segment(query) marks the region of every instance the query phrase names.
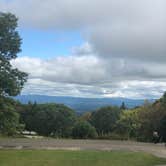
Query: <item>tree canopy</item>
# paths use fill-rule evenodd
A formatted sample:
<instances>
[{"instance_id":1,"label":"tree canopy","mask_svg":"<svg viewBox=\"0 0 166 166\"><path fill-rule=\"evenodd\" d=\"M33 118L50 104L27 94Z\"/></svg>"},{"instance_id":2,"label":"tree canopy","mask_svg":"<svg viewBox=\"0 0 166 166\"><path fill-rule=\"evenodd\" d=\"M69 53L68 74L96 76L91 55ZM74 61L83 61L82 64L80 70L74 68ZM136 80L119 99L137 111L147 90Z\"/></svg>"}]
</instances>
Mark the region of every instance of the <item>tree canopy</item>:
<instances>
[{"instance_id":1,"label":"tree canopy","mask_svg":"<svg viewBox=\"0 0 166 166\"><path fill-rule=\"evenodd\" d=\"M83 139L91 138L95 138L97 137L97 133L95 127L94 127L89 123L86 121L78 121L73 128L72 133L73 138L77 138L81 139L85 138Z\"/></svg>"},{"instance_id":2,"label":"tree canopy","mask_svg":"<svg viewBox=\"0 0 166 166\"><path fill-rule=\"evenodd\" d=\"M18 69L12 67L11 63L10 62L11 60L16 58L17 56L17 52L18 54L21 50L20 45L21 47L21 39L17 30L16 31L17 25L17 23L18 19L13 14L9 13L2 13L1 11L0 16L0 96L14 96L18 95L23 87L23 86L27 79L27 74L18 70Z\"/></svg>"},{"instance_id":3,"label":"tree canopy","mask_svg":"<svg viewBox=\"0 0 166 166\"><path fill-rule=\"evenodd\" d=\"M34 131L41 135L49 136L62 137L67 137L71 135L73 125L74 125L76 118L75 112L69 108L61 104L36 104L32 105L30 104L25 107L24 111L21 112L21 119L22 123L25 123L26 127L26 129L30 131Z\"/></svg>"},{"instance_id":4,"label":"tree canopy","mask_svg":"<svg viewBox=\"0 0 166 166\"><path fill-rule=\"evenodd\" d=\"M113 106L115 107L111 106L107 106L109 107L104 107L99 109L99 110L93 112L91 116L91 121L90 119L91 124L95 127L99 135L111 133L113 130L113 129L115 126L116 121L119 119L120 115L120 108Z\"/></svg>"}]
</instances>

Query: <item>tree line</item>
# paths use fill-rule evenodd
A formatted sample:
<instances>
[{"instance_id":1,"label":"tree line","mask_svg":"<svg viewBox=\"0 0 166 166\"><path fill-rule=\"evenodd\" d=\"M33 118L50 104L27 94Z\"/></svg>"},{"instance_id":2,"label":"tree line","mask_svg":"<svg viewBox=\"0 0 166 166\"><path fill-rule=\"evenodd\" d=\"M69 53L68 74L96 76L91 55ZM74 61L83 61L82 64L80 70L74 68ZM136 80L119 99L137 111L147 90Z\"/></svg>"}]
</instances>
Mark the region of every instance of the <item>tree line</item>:
<instances>
[{"instance_id":1,"label":"tree line","mask_svg":"<svg viewBox=\"0 0 166 166\"><path fill-rule=\"evenodd\" d=\"M103 107L91 112L87 112L79 116L75 111L68 107L62 104L57 104L53 103L47 104L40 104L34 103L22 104L9 98L1 98L0 103L0 133L11 136L17 134L21 134L23 130L36 132L38 135L57 138L75 138L88 139L86 138L95 139L108 139L133 140L150 142L154 140L153 133L154 131L158 132L160 141L162 142L166 141L166 92L162 98L153 103L149 103L147 102L142 106L129 110L120 108L115 106L109 106Z\"/></svg>"}]
</instances>

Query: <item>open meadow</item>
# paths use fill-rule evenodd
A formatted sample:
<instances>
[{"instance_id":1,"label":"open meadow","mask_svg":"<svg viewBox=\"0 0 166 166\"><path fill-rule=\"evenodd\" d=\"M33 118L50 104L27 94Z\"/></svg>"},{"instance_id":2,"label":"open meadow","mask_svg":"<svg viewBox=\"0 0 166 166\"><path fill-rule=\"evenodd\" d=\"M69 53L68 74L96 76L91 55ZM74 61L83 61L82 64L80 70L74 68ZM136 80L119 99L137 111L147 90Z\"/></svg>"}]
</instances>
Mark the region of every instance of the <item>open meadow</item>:
<instances>
[{"instance_id":1,"label":"open meadow","mask_svg":"<svg viewBox=\"0 0 166 166\"><path fill-rule=\"evenodd\" d=\"M161 159L149 154L137 152L115 151L110 152L102 151L67 151L47 150L0 150L0 165L3 166L123 166L152 166L166 164L166 159Z\"/></svg>"}]
</instances>

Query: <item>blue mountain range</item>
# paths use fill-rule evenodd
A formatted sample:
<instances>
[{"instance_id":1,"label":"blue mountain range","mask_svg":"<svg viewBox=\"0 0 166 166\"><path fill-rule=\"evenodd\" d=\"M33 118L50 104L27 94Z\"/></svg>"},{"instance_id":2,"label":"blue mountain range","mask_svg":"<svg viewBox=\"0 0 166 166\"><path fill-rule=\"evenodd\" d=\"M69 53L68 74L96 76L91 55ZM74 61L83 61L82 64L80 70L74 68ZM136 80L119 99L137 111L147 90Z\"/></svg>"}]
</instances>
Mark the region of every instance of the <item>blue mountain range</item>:
<instances>
[{"instance_id":1,"label":"blue mountain range","mask_svg":"<svg viewBox=\"0 0 166 166\"><path fill-rule=\"evenodd\" d=\"M143 99L137 99L119 98L83 98L77 97L59 96L53 96L35 95L21 95L14 98L24 104L27 104L29 101L33 103L33 102L37 102L38 104L47 103L54 103L63 104L73 109L77 112L81 112L80 113L88 111L92 111L104 106L108 106L110 105L117 106L121 106L122 102L124 102L127 108L133 108L137 106L143 105L145 100ZM154 102L156 100L152 99L148 101L150 102Z\"/></svg>"}]
</instances>

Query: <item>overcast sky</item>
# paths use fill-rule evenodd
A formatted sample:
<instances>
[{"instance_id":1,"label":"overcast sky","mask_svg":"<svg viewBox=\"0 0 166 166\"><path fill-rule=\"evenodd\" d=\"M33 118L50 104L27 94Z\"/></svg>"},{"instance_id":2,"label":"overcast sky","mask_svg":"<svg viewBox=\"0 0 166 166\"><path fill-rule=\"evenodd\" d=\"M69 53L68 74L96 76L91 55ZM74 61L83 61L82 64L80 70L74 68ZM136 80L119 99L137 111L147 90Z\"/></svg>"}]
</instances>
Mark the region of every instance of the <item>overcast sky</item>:
<instances>
[{"instance_id":1,"label":"overcast sky","mask_svg":"<svg viewBox=\"0 0 166 166\"><path fill-rule=\"evenodd\" d=\"M18 29L23 40L22 51L16 60L12 61L12 65L29 74L29 79L22 93L25 94L36 94L62 96L97 97L116 97L139 98L159 98L166 89L166 0L71 0L0 0L0 11L11 12L15 14L19 19L19 27Z\"/></svg>"}]
</instances>

